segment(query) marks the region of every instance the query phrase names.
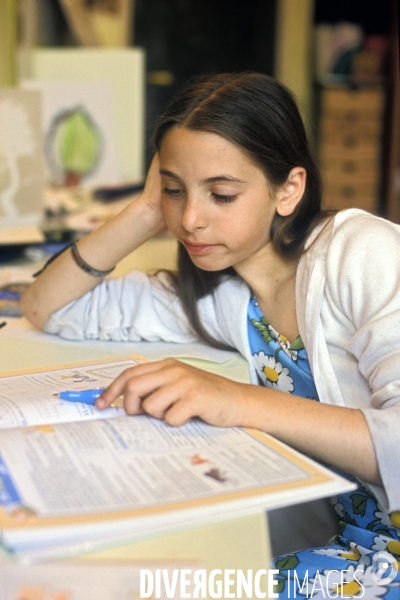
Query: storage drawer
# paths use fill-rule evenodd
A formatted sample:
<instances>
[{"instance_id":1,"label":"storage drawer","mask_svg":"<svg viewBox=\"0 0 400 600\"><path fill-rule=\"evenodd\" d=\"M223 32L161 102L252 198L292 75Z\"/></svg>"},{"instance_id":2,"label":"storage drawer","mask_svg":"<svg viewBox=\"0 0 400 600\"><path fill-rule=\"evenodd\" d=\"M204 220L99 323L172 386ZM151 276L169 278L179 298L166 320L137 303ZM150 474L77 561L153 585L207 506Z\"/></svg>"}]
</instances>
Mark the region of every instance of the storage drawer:
<instances>
[{"instance_id":1,"label":"storage drawer","mask_svg":"<svg viewBox=\"0 0 400 600\"><path fill-rule=\"evenodd\" d=\"M333 135L359 135L376 140L380 139L382 128L382 123L380 119L373 117L366 119L364 114L359 113L354 119L347 119L342 116L337 118L334 116L330 115L323 118L320 123L320 139L324 139Z\"/></svg>"},{"instance_id":2,"label":"storage drawer","mask_svg":"<svg viewBox=\"0 0 400 600\"><path fill-rule=\"evenodd\" d=\"M346 186L361 186L372 185L376 190L379 180L379 175L377 169L366 170L358 169L352 172L330 168L329 168L323 171L323 179L324 185L335 186L340 185L341 187Z\"/></svg>"},{"instance_id":3,"label":"storage drawer","mask_svg":"<svg viewBox=\"0 0 400 600\"><path fill-rule=\"evenodd\" d=\"M360 208L373 212L378 212L380 197L383 118L385 102L385 91L383 87L360 87L356 89L339 85L335 87L325 87L320 90L319 141L319 159L324 186L324 206L339 209L353 207Z\"/></svg>"},{"instance_id":4,"label":"storage drawer","mask_svg":"<svg viewBox=\"0 0 400 600\"><path fill-rule=\"evenodd\" d=\"M379 159L379 148L376 146L367 144L354 147L348 147L335 144L325 144L321 147L320 152L321 162L326 164L326 161L333 159L340 159L347 161L369 160L378 163Z\"/></svg>"},{"instance_id":5,"label":"storage drawer","mask_svg":"<svg viewBox=\"0 0 400 600\"><path fill-rule=\"evenodd\" d=\"M323 207L327 209L333 209L340 210L350 208L359 208L371 212L377 212L377 205L378 191L377 186L361 185L342 185L339 183L335 185L326 185L324 188Z\"/></svg>"},{"instance_id":6,"label":"storage drawer","mask_svg":"<svg viewBox=\"0 0 400 600\"><path fill-rule=\"evenodd\" d=\"M351 113L355 114L362 112L369 114L375 114L378 118L381 114L384 107L384 92L380 89L326 89L321 92L321 115L330 114L339 112L351 119Z\"/></svg>"},{"instance_id":7,"label":"storage drawer","mask_svg":"<svg viewBox=\"0 0 400 600\"><path fill-rule=\"evenodd\" d=\"M380 134L372 134L358 128L351 131L337 129L336 132L332 132L329 136L325 136L320 139L320 144L334 144L348 148L354 148L362 146L366 144L373 145L379 148L380 144Z\"/></svg>"},{"instance_id":8,"label":"storage drawer","mask_svg":"<svg viewBox=\"0 0 400 600\"><path fill-rule=\"evenodd\" d=\"M358 158L354 160L347 160L341 156L329 159L324 161L320 159L320 165L321 171L325 172L328 170L336 171L338 177L341 174L367 172L369 171L374 172L379 176L380 172L380 166L378 160L364 159Z\"/></svg>"}]
</instances>

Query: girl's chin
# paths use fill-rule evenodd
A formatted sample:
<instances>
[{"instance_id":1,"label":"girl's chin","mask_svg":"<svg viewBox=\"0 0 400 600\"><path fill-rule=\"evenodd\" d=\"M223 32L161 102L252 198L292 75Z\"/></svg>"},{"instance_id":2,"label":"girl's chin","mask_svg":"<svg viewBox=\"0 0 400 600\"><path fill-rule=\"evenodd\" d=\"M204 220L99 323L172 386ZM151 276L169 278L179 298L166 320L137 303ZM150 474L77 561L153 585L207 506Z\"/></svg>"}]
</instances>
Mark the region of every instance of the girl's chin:
<instances>
[{"instance_id":1,"label":"girl's chin","mask_svg":"<svg viewBox=\"0 0 400 600\"><path fill-rule=\"evenodd\" d=\"M217 272L225 270L229 268L234 268L234 266L228 262L216 261L212 262L212 261L201 260L201 258L196 256L191 256L189 253L189 256L193 264L198 268L204 271L211 272Z\"/></svg>"},{"instance_id":2,"label":"girl's chin","mask_svg":"<svg viewBox=\"0 0 400 600\"><path fill-rule=\"evenodd\" d=\"M214 256L211 252L204 254L198 254L190 252L185 246L185 244L178 239L180 246L181 250L187 254L193 264L198 268L204 271L212 272L216 272L225 270L230 268L234 268L234 264L228 260L224 260L219 257Z\"/></svg>"}]
</instances>

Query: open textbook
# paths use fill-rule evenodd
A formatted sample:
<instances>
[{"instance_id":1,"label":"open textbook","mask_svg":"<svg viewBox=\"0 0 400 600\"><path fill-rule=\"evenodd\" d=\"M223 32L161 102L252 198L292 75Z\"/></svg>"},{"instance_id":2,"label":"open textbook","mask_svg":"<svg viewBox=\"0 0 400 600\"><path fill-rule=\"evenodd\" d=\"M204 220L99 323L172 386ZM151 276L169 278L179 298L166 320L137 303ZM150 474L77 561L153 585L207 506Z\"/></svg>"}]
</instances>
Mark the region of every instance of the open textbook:
<instances>
[{"instance_id":1,"label":"open textbook","mask_svg":"<svg viewBox=\"0 0 400 600\"><path fill-rule=\"evenodd\" d=\"M196 419L178 429L145 415L127 416L122 408L99 411L94 407L59 400L57 396L61 390L104 386L122 370L140 361L140 357L125 357L118 359L66 366L40 371L5 375L0 378L0 521L3 547L33 560L66 555L114 543L129 541L214 521L340 493L355 488L353 484L262 432L237 428L217 428Z\"/></svg>"}]
</instances>

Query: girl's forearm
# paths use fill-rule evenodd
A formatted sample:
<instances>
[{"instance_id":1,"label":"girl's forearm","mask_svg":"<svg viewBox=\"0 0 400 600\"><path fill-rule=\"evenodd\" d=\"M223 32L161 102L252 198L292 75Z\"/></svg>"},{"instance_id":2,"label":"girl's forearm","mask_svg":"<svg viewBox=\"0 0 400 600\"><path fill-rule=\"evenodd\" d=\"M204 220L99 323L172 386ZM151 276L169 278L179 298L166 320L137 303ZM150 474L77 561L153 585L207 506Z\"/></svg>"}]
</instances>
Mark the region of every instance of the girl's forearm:
<instances>
[{"instance_id":1,"label":"girl's forearm","mask_svg":"<svg viewBox=\"0 0 400 600\"><path fill-rule=\"evenodd\" d=\"M139 200L134 200L130 205L110 221L80 240L77 245L79 253L85 262L95 269L101 271L107 271L111 269L122 259L164 228L163 221L153 223L149 215L149 210L144 203ZM50 315L61 307L78 298L95 287L102 280L86 273L74 262L71 251L68 249L51 263L26 291L20 301L20 307L22 314L38 328L42 329Z\"/></svg>"},{"instance_id":2,"label":"girl's forearm","mask_svg":"<svg viewBox=\"0 0 400 600\"><path fill-rule=\"evenodd\" d=\"M278 392L256 387L247 407L244 425L264 430L289 445L329 465L339 468L360 478L378 485L382 484L371 435L362 411L354 409L329 405Z\"/></svg>"}]
</instances>

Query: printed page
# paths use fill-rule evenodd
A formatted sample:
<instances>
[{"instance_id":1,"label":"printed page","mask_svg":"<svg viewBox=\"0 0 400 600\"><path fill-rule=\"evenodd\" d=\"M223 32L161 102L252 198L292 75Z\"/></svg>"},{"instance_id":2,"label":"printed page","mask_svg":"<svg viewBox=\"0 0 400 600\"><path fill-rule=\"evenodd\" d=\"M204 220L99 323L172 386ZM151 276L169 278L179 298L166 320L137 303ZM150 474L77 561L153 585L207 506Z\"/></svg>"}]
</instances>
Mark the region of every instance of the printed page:
<instances>
[{"instance_id":1,"label":"printed page","mask_svg":"<svg viewBox=\"0 0 400 600\"><path fill-rule=\"evenodd\" d=\"M125 416L111 419L84 421L2 430L0 437L0 525L3 543L7 549L25 556L28 562L64 556L93 549L109 541L124 542L220 519L336 494L356 488L353 484L261 432L212 427L196 419L178 428L169 427L165 422L145 416Z\"/></svg>"},{"instance_id":2,"label":"printed page","mask_svg":"<svg viewBox=\"0 0 400 600\"><path fill-rule=\"evenodd\" d=\"M0 377L0 429L92 419L101 419L124 415L124 409L111 407L101 412L93 406L84 403L61 400L58 397L59 392L67 390L76 390L108 386L115 377L124 370L139 363L140 357L127 358L106 362L100 361L83 364L66 366L52 370L7 375Z\"/></svg>"},{"instance_id":3,"label":"printed page","mask_svg":"<svg viewBox=\"0 0 400 600\"><path fill-rule=\"evenodd\" d=\"M7 564L1 565L1 600L138 600L142 597L140 593L142 588L149 598L148 590L150 586L155 589L154 581L160 580L159 586L161 590L168 589L168 597L178 600L182 597L178 573L184 568L189 575L200 566L196 563L182 562L174 562L156 563L152 562L137 563L53 564L30 566L19 566ZM184 588L185 597L192 597L194 586L193 579L187 576L187 584ZM156 596L152 592L151 599Z\"/></svg>"},{"instance_id":4,"label":"printed page","mask_svg":"<svg viewBox=\"0 0 400 600\"><path fill-rule=\"evenodd\" d=\"M140 416L81 422L2 431L0 443L0 473L2 486L0 502L12 516L30 515L49 518L101 514L126 511L130 512L181 505L191 501L197 502L231 494L241 494L256 490L307 481L312 476L308 464L297 464L242 429L216 428L195 420L178 428L170 427L164 422L144 415Z\"/></svg>"}]
</instances>

